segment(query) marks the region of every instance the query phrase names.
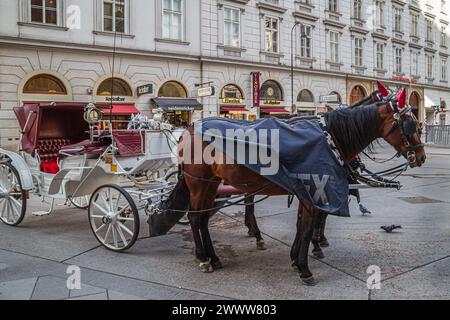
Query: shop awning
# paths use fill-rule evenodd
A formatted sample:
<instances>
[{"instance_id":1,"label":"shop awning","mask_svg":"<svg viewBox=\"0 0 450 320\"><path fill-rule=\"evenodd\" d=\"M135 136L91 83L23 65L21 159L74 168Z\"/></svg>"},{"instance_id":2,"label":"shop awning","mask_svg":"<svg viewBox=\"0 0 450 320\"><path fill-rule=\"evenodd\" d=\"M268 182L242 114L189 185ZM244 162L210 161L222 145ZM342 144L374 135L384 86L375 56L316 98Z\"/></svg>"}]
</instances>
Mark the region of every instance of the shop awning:
<instances>
[{"instance_id":1,"label":"shop awning","mask_svg":"<svg viewBox=\"0 0 450 320\"><path fill-rule=\"evenodd\" d=\"M126 115L137 114L141 112L132 104L113 104L112 106L112 115L118 116L121 115ZM111 110L109 106L102 106L102 110L104 114L110 114Z\"/></svg>"},{"instance_id":2,"label":"shop awning","mask_svg":"<svg viewBox=\"0 0 450 320\"><path fill-rule=\"evenodd\" d=\"M197 99L189 98L184 99L170 98L154 98L153 101L159 109L160 108L169 111L188 111L201 110L203 109L203 105L196 100Z\"/></svg>"},{"instance_id":3,"label":"shop awning","mask_svg":"<svg viewBox=\"0 0 450 320\"><path fill-rule=\"evenodd\" d=\"M238 112L247 112L250 111L243 106L226 106L221 106L220 109L221 111Z\"/></svg>"},{"instance_id":4,"label":"shop awning","mask_svg":"<svg viewBox=\"0 0 450 320\"><path fill-rule=\"evenodd\" d=\"M283 108L261 108L261 112L270 113L288 113L290 112Z\"/></svg>"}]
</instances>

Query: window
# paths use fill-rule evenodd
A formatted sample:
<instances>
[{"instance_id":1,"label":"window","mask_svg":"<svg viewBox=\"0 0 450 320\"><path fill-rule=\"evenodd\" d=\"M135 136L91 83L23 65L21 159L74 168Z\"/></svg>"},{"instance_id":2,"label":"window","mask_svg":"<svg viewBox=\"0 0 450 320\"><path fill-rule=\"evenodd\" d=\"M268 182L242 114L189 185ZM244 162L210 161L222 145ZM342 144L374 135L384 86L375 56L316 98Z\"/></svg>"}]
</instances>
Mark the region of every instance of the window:
<instances>
[{"instance_id":1,"label":"window","mask_svg":"<svg viewBox=\"0 0 450 320\"><path fill-rule=\"evenodd\" d=\"M300 27L301 34L300 39L300 53L301 57L306 58L311 58L312 56L311 47L311 43L312 27L307 25L302 24Z\"/></svg>"},{"instance_id":2,"label":"window","mask_svg":"<svg viewBox=\"0 0 450 320\"><path fill-rule=\"evenodd\" d=\"M419 66L419 53L417 52L411 52L411 74L416 76L420 73L418 72Z\"/></svg>"},{"instance_id":3,"label":"window","mask_svg":"<svg viewBox=\"0 0 450 320\"><path fill-rule=\"evenodd\" d=\"M376 1L376 5L375 24L377 26L384 26L384 5L383 1Z\"/></svg>"},{"instance_id":4,"label":"window","mask_svg":"<svg viewBox=\"0 0 450 320\"><path fill-rule=\"evenodd\" d=\"M380 70L384 70L384 44L380 43L376 43L376 68Z\"/></svg>"},{"instance_id":5,"label":"window","mask_svg":"<svg viewBox=\"0 0 450 320\"><path fill-rule=\"evenodd\" d=\"M356 0L354 1L353 2L353 18L360 20L361 20L362 16L362 0Z\"/></svg>"},{"instance_id":6,"label":"window","mask_svg":"<svg viewBox=\"0 0 450 320\"><path fill-rule=\"evenodd\" d=\"M129 85L123 80L119 78L109 78L105 80L104 80L99 86L97 90L97 95L102 96L112 96L110 95L119 96L133 96L132 90L131 89Z\"/></svg>"},{"instance_id":7,"label":"window","mask_svg":"<svg viewBox=\"0 0 450 320\"><path fill-rule=\"evenodd\" d=\"M355 58L354 62L355 66L357 66L361 67L363 64L363 39L361 38L355 38L354 41L355 44L354 49L354 58Z\"/></svg>"},{"instance_id":8,"label":"window","mask_svg":"<svg viewBox=\"0 0 450 320\"><path fill-rule=\"evenodd\" d=\"M162 37L167 39L182 40L183 38L183 19L182 0L163 0L163 8L162 31Z\"/></svg>"},{"instance_id":9,"label":"window","mask_svg":"<svg viewBox=\"0 0 450 320\"><path fill-rule=\"evenodd\" d=\"M338 0L328 0L328 10L332 12L338 12Z\"/></svg>"},{"instance_id":10,"label":"window","mask_svg":"<svg viewBox=\"0 0 450 320\"><path fill-rule=\"evenodd\" d=\"M411 14L411 36L417 37L418 35L418 27L419 15L415 14Z\"/></svg>"},{"instance_id":11,"label":"window","mask_svg":"<svg viewBox=\"0 0 450 320\"><path fill-rule=\"evenodd\" d=\"M434 74L433 69L433 63L434 57L432 55L428 55L426 56L426 60L427 78L429 79L433 79Z\"/></svg>"},{"instance_id":12,"label":"window","mask_svg":"<svg viewBox=\"0 0 450 320\"><path fill-rule=\"evenodd\" d=\"M267 80L262 84L260 94L260 99L263 100L268 100L283 101L283 93L281 87L276 81L272 80Z\"/></svg>"},{"instance_id":13,"label":"window","mask_svg":"<svg viewBox=\"0 0 450 320\"><path fill-rule=\"evenodd\" d=\"M303 90L302 89L298 95L297 100L299 102L313 103L314 101L314 97L310 90L304 89Z\"/></svg>"},{"instance_id":14,"label":"window","mask_svg":"<svg viewBox=\"0 0 450 320\"><path fill-rule=\"evenodd\" d=\"M231 8L224 7L224 45L236 47L240 47L240 10Z\"/></svg>"},{"instance_id":15,"label":"window","mask_svg":"<svg viewBox=\"0 0 450 320\"><path fill-rule=\"evenodd\" d=\"M31 0L30 10L31 14L31 22L43 23L48 24L58 25L59 21L58 20L59 0Z\"/></svg>"},{"instance_id":16,"label":"window","mask_svg":"<svg viewBox=\"0 0 450 320\"><path fill-rule=\"evenodd\" d=\"M168 81L163 84L160 88L158 92L158 97L172 97L183 98L187 98L188 96L187 92L183 85L178 82L174 81Z\"/></svg>"},{"instance_id":17,"label":"window","mask_svg":"<svg viewBox=\"0 0 450 320\"><path fill-rule=\"evenodd\" d=\"M264 0L269 3L278 5L279 4L279 0Z\"/></svg>"},{"instance_id":18,"label":"window","mask_svg":"<svg viewBox=\"0 0 450 320\"><path fill-rule=\"evenodd\" d=\"M444 47L448 46L447 45L447 41L446 28L447 27L443 26L441 28L441 34L440 45Z\"/></svg>"},{"instance_id":19,"label":"window","mask_svg":"<svg viewBox=\"0 0 450 320\"><path fill-rule=\"evenodd\" d=\"M441 0L441 13L445 13L446 15L446 9L445 11L446 7L446 2L445 0Z\"/></svg>"},{"instance_id":20,"label":"window","mask_svg":"<svg viewBox=\"0 0 450 320\"><path fill-rule=\"evenodd\" d=\"M401 24L402 20L402 10L399 8L394 8L394 31L397 32L401 32L402 30Z\"/></svg>"},{"instance_id":21,"label":"window","mask_svg":"<svg viewBox=\"0 0 450 320\"><path fill-rule=\"evenodd\" d=\"M241 103L243 98L243 96L242 92L239 87L233 84L229 84L225 86L224 86L221 93L221 99L226 103Z\"/></svg>"},{"instance_id":22,"label":"window","mask_svg":"<svg viewBox=\"0 0 450 320\"><path fill-rule=\"evenodd\" d=\"M278 35L279 21L277 18L269 17L265 17L265 50L268 52L274 52L274 53L278 52Z\"/></svg>"},{"instance_id":23,"label":"window","mask_svg":"<svg viewBox=\"0 0 450 320\"><path fill-rule=\"evenodd\" d=\"M426 19L426 41L433 42L433 21L430 19Z\"/></svg>"},{"instance_id":24,"label":"window","mask_svg":"<svg viewBox=\"0 0 450 320\"><path fill-rule=\"evenodd\" d=\"M394 49L395 65L395 72L398 73L402 73L402 58L403 50L400 48L396 48Z\"/></svg>"},{"instance_id":25,"label":"window","mask_svg":"<svg viewBox=\"0 0 450 320\"><path fill-rule=\"evenodd\" d=\"M54 76L47 74L41 74L33 77L27 81L23 89L23 93L38 94L59 94L63 95L67 94L66 88L62 82Z\"/></svg>"},{"instance_id":26,"label":"window","mask_svg":"<svg viewBox=\"0 0 450 320\"><path fill-rule=\"evenodd\" d=\"M340 35L339 32L331 31L330 32L330 58L331 62L335 63L339 63L340 60L339 55L339 39Z\"/></svg>"},{"instance_id":27,"label":"window","mask_svg":"<svg viewBox=\"0 0 450 320\"><path fill-rule=\"evenodd\" d=\"M125 27L126 23L125 19L126 15L125 0L103 0L103 31L117 32L124 33L125 31Z\"/></svg>"},{"instance_id":28,"label":"window","mask_svg":"<svg viewBox=\"0 0 450 320\"><path fill-rule=\"evenodd\" d=\"M442 58L441 61L441 81L447 81L447 59Z\"/></svg>"}]
</instances>

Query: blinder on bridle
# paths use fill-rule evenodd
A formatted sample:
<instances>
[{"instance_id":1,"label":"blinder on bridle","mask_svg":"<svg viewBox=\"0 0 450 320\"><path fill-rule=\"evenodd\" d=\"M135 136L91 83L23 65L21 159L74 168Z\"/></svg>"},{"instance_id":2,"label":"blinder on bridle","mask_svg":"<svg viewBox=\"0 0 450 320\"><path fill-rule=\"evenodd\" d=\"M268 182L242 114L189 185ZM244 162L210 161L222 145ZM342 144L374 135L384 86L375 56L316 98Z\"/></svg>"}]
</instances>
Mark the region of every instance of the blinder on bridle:
<instances>
[{"instance_id":1,"label":"blinder on bridle","mask_svg":"<svg viewBox=\"0 0 450 320\"><path fill-rule=\"evenodd\" d=\"M400 130L401 137L406 148L406 156L407 160L411 163L415 163L417 159L416 156L416 150L424 147L424 144L412 144L408 138L410 136L417 133L419 136L423 133L421 127L417 128L419 121L411 111L410 105L401 110L400 111L397 104L398 102L394 100L387 104L394 110L394 121L391 128L388 133L389 136L398 126ZM411 117L404 120L404 115L408 115Z\"/></svg>"}]
</instances>

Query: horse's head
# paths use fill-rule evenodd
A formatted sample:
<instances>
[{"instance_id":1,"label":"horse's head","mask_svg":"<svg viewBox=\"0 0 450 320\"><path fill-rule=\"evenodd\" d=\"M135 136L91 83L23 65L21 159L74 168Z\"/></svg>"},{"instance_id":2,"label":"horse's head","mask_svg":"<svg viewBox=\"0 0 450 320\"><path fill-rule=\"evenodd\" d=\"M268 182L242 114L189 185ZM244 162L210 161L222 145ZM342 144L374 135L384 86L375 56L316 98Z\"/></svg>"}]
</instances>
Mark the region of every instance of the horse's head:
<instances>
[{"instance_id":1,"label":"horse's head","mask_svg":"<svg viewBox=\"0 0 450 320\"><path fill-rule=\"evenodd\" d=\"M398 153L404 156L409 162L411 167L421 166L425 162L426 156L424 145L421 140L421 126L415 115L411 112L411 108L406 103L406 90L400 90L393 99L387 102L386 106L383 110L382 119L383 119L381 136L396 149Z\"/></svg>"}]
</instances>

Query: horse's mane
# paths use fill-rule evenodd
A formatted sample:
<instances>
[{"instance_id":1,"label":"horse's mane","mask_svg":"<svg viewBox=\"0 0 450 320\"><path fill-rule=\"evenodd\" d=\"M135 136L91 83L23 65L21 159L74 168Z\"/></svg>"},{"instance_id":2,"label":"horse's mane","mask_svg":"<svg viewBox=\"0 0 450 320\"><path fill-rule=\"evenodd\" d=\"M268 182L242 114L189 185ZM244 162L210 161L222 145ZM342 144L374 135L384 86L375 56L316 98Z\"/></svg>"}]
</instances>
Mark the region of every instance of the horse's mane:
<instances>
[{"instance_id":1,"label":"horse's mane","mask_svg":"<svg viewBox=\"0 0 450 320\"><path fill-rule=\"evenodd\" d=\"M374 142L379 138L379 130L382 120L378 112L377 103L367 106L362 106L333 111L324 115L328 128L330 132L336 140L344 155L349 155L357 151L361 151L367 148L370 152L374 150Z\"/></svg>"}]
</instances>

